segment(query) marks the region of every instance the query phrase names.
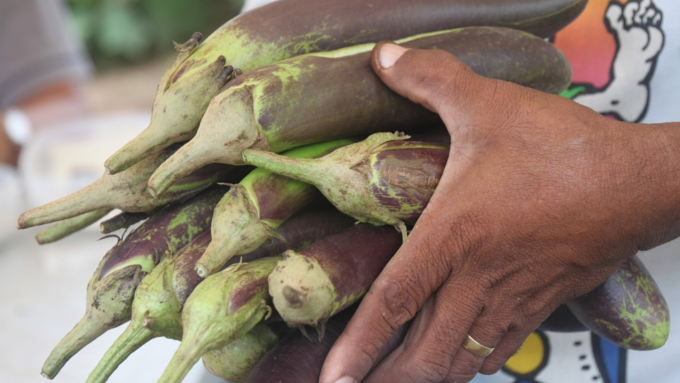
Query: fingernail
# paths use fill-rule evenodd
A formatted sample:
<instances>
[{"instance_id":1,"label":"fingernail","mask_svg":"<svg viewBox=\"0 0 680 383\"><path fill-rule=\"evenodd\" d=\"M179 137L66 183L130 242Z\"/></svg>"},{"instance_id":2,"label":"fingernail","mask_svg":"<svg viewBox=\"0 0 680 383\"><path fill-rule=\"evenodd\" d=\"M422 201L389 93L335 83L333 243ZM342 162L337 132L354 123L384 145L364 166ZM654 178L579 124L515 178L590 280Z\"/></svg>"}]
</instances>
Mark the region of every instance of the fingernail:
<instances>
[{"instance_id":1,"label":"fingernail","mask_svg":"<svg viewBox=\"0 0 680 383\"><path fill-rule=\"evenodd\" d=\"M407 49L395 44L389 43L385 43L380 47L379 58L380 64L382 68L386 69L392 67L396 61L400 58ZM339 382L339 381L335 383L350 383L350 381L344 382Z\"/></svg>"},{"instance_id":2,"label":"fingernail","mask_svg":"<svg viewBox=\"0 0 680 383\"><path fill-rule=\"evenodd\" d=\"M357 383L355 380L349 377L345 376L335 381L334 383Z\"/></svg>"}]
</instances>

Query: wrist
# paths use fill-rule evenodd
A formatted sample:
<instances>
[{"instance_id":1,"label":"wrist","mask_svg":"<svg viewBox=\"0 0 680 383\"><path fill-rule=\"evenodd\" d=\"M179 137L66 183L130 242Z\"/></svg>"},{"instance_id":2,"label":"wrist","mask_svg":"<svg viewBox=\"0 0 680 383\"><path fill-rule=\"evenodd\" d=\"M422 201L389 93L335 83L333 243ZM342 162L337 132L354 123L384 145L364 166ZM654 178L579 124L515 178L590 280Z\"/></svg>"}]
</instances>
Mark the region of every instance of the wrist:
<instances>
[{"instance_id":1,"label":"wrist","mask_svg":"<svg viewBox=\"0 0 680 383\"><path fill-rule=\"evenodd\" d=\"M647 250L677 238L680 234L680 123L668 123L666 124L625 124L633 127L636 132L627 139L635 141L635 150L630 165L630 176L633 184L636 189L630 208L637 210L643 215L638 222L640 226L640 238L638 244L639 250Z\"/></svg>"}]
</instances>

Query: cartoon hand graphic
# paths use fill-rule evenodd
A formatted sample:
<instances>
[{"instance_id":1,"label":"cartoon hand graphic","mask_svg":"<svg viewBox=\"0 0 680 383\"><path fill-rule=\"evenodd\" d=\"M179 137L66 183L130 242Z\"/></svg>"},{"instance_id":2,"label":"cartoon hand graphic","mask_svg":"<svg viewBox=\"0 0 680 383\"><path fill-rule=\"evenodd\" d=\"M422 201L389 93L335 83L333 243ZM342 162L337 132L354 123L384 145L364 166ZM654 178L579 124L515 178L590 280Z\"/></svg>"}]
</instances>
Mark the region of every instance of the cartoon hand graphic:
<instances>
[{"instance_id":1,"label":"cartoon hand graphic","mask_svg":"<svg viewBox=\"0 0 680 383\"><path fill-rule=\"evenodd\" d=\"M606 18L609 28L618 40L621 50L631 50L639 62L643 57L646 61L657 56L663 46L664 36L660 28L662 19L662 15L658 10L651 0L643 0L641 1L630 1L624 6L616 2L611 2L607 10ZM638 55L641 51L644 55Z\"/></svg>"},{"instance_id":2,"label":"cartoon hand graphic","mask_svg":"<svg viewBox=\"0 0 680 383\"><path fill-rule=\"evenodd\" d=\"M606 12L605 19L609 30L616 40L618 50L614 59L611 81L600 93L584 94L573 99L604 114L612 114L625 121L638 122L643 118L649 101L649 89L648 80L664 43L664 35L661 29L662 15L651 0L632 0L623 5L615 1L611 2Z\"/></svg>"}]
</instances>

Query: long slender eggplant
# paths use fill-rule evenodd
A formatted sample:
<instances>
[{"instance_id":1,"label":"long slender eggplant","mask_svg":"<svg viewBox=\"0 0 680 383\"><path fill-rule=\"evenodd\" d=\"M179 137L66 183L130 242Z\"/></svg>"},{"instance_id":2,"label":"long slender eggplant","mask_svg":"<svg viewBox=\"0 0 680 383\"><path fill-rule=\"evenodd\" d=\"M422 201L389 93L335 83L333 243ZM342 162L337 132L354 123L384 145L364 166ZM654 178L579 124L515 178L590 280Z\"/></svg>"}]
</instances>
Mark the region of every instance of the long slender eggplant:
<instances>
[{"instance_id":1,"label":"long slender eggplant","mask_svg":"<svg viewBox=\"0 0 680 383\"><path fill-rule=\"evenodd\" d=\"M181 310L188 297L202 280L194 271L196 261L203 253L210 242L211 236L209 231L205 231L171 257L165 259L156 267L149 274L137 288L132 306L131 321L127 328L107 352L89 376L87 383L105 382L119 365L133 352L151 339L161 336L179 340L182 336L182 327ZM242 262L249 262L265 257L279 254L287 249L301 249L318 239L352 226L354 220L329 207L310 209L295 215L279 227L277 238L261 246L257 250L238 259L232 259L226 266Z\"/></svg>"},{"instance_id":2,"label":"long slender eggplant","mask_svg":"<svg viewBox=\"0 0 680 383\"><path fill-rule=\"evenodd\" d=\"M145 212L139 213L132 213L122 212L111 218L100 223L99 229L102 234L109 234L115 231L122 229L126 229L135 224L139 222L148 218L150 214Z\"/></svg>"},{"instance_id":3,"label":"long slender eggplant","mask_svg":"<svg viewBox=\"0 0 680 383\"><path fill-rule=\"evenodd\" d=\"M104 208L85 213L56 223L36 235L36 242L41 245L55 242L63 238L81 230L89 226L105 216L113 209L110 208Z\"/></svg>"},{"instance_id":4,"label":"long slender eggplant","mask_svg":"<svg viewBox=\"0 0 680 383\"><path fill-rule=\"evenodd\" d=\"M669 309L660 289L639 258L635 256L624 262L620 268L601 285L591 292L568 303L567 304L575 316L590 329L597 334L624 348L636 350L651 350L656 349L664 345L668 339L670 328L670 318Z\"/></svg>"},{"instance_id":5,"label":"long slender eggplant","mask_svg":"<svg viewBox=\"0 0 680 383\"><path fill-rule=\"evenodd\" d=\"M255 169L238 184L233 187L216 206L211 230L212 240L204 255L197 261L196 268L198 275L204 278L220 269L233 256L245 254L256 249L267 240L277 235L276 228L292 215L312 203L320 201L322 197L316 189L311 185L261 169ZM327 154L340 147L357 141L353 139L341 139L307 146L289 151L284 155L291 158L314 158Z\"/></svg>"},{"instance_id":6,"label":"long slender eggplant","mask_svg":"<svg viewBox=\"0 0 680 383\"><path fill-rule=\"evenodd\" d=\"M121 247L117 245L108 252L99 264L88 284L86 300L87 304L85 314L72 330L57 345L46 360L42 368L42 375L49 379L53 379L69 359L84 347L105 332L120 325L129 319L130 308L136 287L146 274L141 265L129 263L125 266L102 276L102 270L107 263L117 260L120 255L117 250Z\"/></svg>"},{"instance_id":7,"label":"long slender eggplant","mask_svg":"<svg viewBox=\"0 0 680 383\"><path fill-rule=\"evenodd\" d=\"M209 163L243 164L241 154L244 149L253 148L278 152L302 145L375 132L401 130L440 121L437 115L391 91L375 74L369 65L372 43L331 52L305 55L260 68L244 75L229 83L226 89L212 100L195 136L156 170L149 180L149 192L159 195L185 174ZM439 48L453 53L477 73L487 77L509 81L551 93L558 93L571 83L571 68L567 59L555 46L533 35L507 28L472 27L417 36L399 41L403 46L426 49Z\"/></svg>"},{"instance_id":8,"label":"long slender eggplant","mask_svg":"<svg viewBox=\"0 0 680 383\"><path fill-rule=\"evenodd\" d=\"M157 199L149 195L147 188L147 182L152 173L167 159L176 151L178 146L174 146L155 155L150 156L124 172L114 175L105 174L96 181L84 188L67 196L24 213L19 218L17 228L21 229L65 219L103 208L116 208L128 212L148 212L173 202L185 200L205 189L218 180L228 171L230 167L221 165L211 165L197 170L173 186L172 191Z\"/></svg>"},{"instance_id":9,"label":"long slender eggplant","mask_svg":"<svg viewBox=\"0 0 680 383\"><path fill-rule=\"evenodd\" d=\"M291 327L304 325L319 326L322 335L325 322L332 316L354 303L364 295L387 263L400 247L402 242L399 233L390 228L361 224L334 235L329 236L317 242L300 252L288 251L284 253L283 257L269 277L269 291L276 309L287 324Z\"/></svg>"},{"instance_id":10,"label":"long slender eggplant","mask_svg":"<svg viewBox=\"0 0 680 383\"><path fill-rule=\"evenodd\" d=\"M144 132L108 159L105 165L111 174L120 172L151 153L174 143L192 139L210 100L231 77L231 67L240 68L244 72L301 54L339 49L348 46L390 39L398 39L418 34L476 25L503 26L524 30L542 37L549 37L577 17L586 5L587 0L410 0L376 0L369 2L361 0L287 0L266 5L233 19L221 27L200 45L201 35L196 33L186 44L178 45L179 56L162 78L158 87L150 125ZM225 67L227 60L232 65Z\"/></svg>"},{"instance_id":11,"label":"long slender eggplant","mask_svg":"<svg viewBox=\"0 0 680 383\"><path fill-rule=\"evenodd\" d=\"M182 314L182 322L183 332L181 344L158 382L176 383L181 381L191 368L206 352L220 348L248 332L273 311L267 304L268 296L267 278L281 257L267 257L245 264L241 263L233 265L220 272L210 276L200 283L186 301Z\"/></svg>"},{"instance_id":12,"label":"long slender eggplant","mask_svg":"<svg viewBox=\"0 0 680 383\"><path fill-rule=\"evenodd\" d=\"M230 382L244 382L254 368L270 349L276 345L280 339L281 333L274 330L268 325L264 323L260 323L253 328L250 332L228 344L220 349L209 351L203 355L202 359L204 365L209 372L214 375Z\"/></svg>"},{"instance_id":13,"label":"long slender eggplant","mask_svg":"<svg viewBox=\"0 0 680 383\"><path fill-rule=\"evenodd\" d=\"M142 264L144 272L149 272L164 256L173 254L190 242L199 235L209 229L214 208L228 188L220 185L216 185L211 188L192 198L182 203L168 206L157 212L128 236L119 247L118 252L123 255L112 261L106 263L102 271L102 276L126 265L125 259L129 258L133 263Z\"/></svg>"},{"instance_id":14,"label":"long slender eggplant","mask_svg":"<svg viewBox=\"0 0 680 383\"><path fill-rule=\"evenodd\" d=\"M373 135L364 141L341 148L320 159L292 159L261 151L247 150L244 156L247 162L266 169L316 185L328 199L342 211L358 220L378 224L393 224L405 233L404 223L413 224L429 201L446 162L448 151L445 147L421 142L400 141L406 137L394 134L383 133ZM579 320L606 338L625 347L639 349L661 347L668 334L668 309L661 293L651 277L636 260L629 260L602 286L595 291L568 304ZM578 323L574 323L573 328L578 328Z\"/></svg>"},{"instance_id":15,"label":"long slender eggplant","mask_svg":"<svg viewBox=\"0 0 680 383\"><path fill-rule=\"evenodd\" d=\"M379 225L393 225L406 237L406 224L414 224L429 201L443 172L449 152L448 147L420 142L404 141L408 136L389 133L377 133L361 142L343 147L321 158L313 159L287 158L270 152L258 150L246 150L243 157L246 162L282 175L315 185L339 210L355 218L359 221Z\"/></svg>"},{"instance_id":16,"label":"long slender eggplant","mask_svg":"<svg viewBox=\"0 0 680 383\"><path fill-rule=\"evenodd\" d=\"M297 331L291 333L286 336L266 354L249 375L245 383L317 383L326 357L334 343L339 337L353 314L353 310L348 310L330 319L326 326L325 335L320 341L314 341Z\"/></svg>"},{"instance_id":17,"label":"long slender eggplant","mask_svg":"<svg viewBox=\"0 0 680 383\"><path fill-rule=\"evenodd\" d=\"M209 230L213 209L224 192L224 187L215 186L188 201L162 209L141 225L124 240L117 245L104 257L88 285L87 306L85 315L54 349L43 366L43 375L52 379L73 355L103 333L130 320L132 303L135 291L144 276L154 268L166 254L172 254L202 232Z\"/></svg>"}]
</instances>

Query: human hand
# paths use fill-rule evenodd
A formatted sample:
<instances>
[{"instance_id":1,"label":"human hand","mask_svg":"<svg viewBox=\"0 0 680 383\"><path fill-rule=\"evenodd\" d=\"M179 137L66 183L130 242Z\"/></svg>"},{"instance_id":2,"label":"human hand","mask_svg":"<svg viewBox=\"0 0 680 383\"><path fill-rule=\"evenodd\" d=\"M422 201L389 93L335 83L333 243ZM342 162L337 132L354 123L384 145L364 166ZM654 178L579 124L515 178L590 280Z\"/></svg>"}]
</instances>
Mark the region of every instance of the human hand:
<instances>
[{"instance_id":1,"label":"human hand","mask_svg":"<svg viewBox=\"0 0 680 383\"><path fill-rule=\"evenodd\" d=\"M433 197L409 237L373 285L344 332L327 357L320 379L321 383L382 382L468 382L478 372L488 374L497 372L528 336L559 304L584 294L601 284L626 258L679 236L680 224L679 177L669 175L680 170L678 126L628 124L607 119L593 111L570 100L478 76L450 54L440 51L407 50L392 44L379 44L373 51L373 67L382 80L396 92L440 115L453 139L446 169ZM401 325L415 317L403 343L371 371L381 347ZM484 359L460 347L467 335L495 350Z\"/></svg>"}]
</instances>

